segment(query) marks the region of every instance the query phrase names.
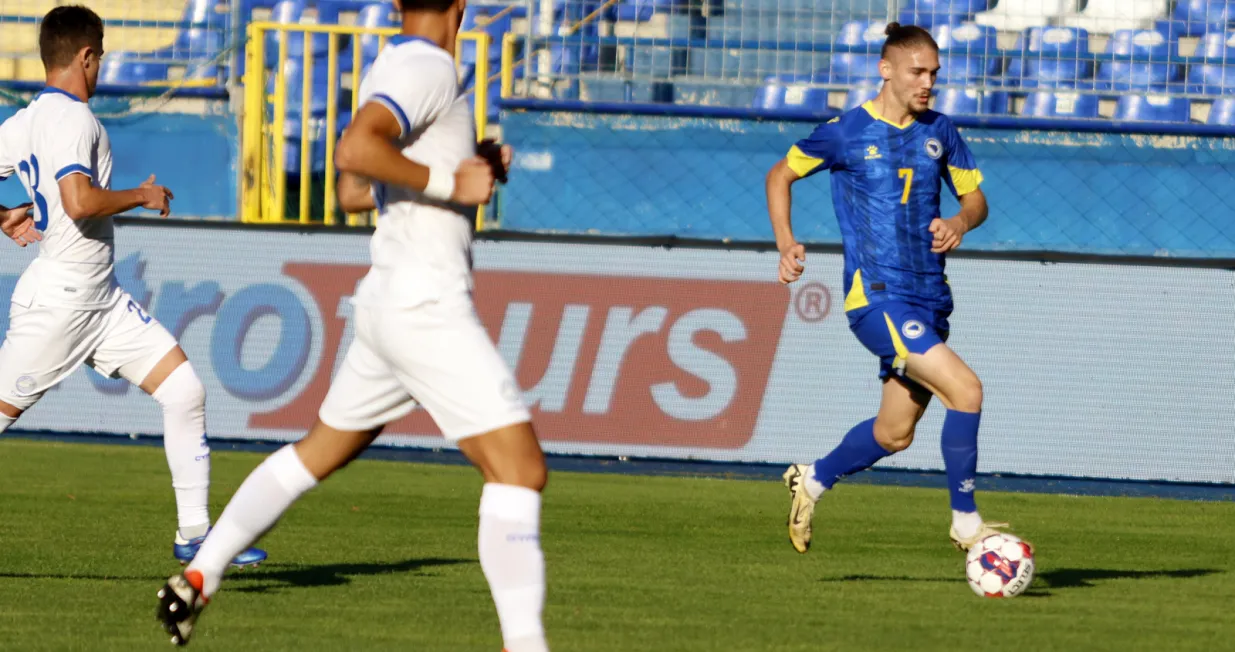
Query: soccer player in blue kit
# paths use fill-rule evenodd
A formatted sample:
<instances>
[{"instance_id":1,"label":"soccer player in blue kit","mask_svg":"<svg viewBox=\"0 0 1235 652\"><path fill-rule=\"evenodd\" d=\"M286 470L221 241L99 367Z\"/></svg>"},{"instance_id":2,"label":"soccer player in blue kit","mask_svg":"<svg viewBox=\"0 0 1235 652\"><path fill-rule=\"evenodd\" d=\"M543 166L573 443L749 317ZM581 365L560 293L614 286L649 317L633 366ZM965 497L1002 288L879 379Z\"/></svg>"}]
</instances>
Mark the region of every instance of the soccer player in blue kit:
<instances>
[{"instance_id":1,"label":"soccer player in blue kit","mask_svg":"<svg viewBox=\"0 0 1235 652\"><path fill-rule=\"evenodd\" d=\"M982 178L971 153L948 117L927 109L939 66L938 45L924 28L889 24L879 66L884 85L876 98L820 126L771 169L766 182L768 209L780 254L779 279L785 285L801 278L806 252L793 236L791 225L791 184L824 170L830 171L833 202L843 239L845 310L851 330L865 347L879 357L882 394L878 415L853 427L833 451L813 464L792 464L783 476L791 496L789 540L800 554L809 550L816 501L841 478L858 472L908 447L933 394L948 408L942 431L942 447L953 515L950 537L964 551L1006 524L985 523L979 515L974 498L978 434L984 390L976 374L946 344L953 301L944 269L946 252L959 247L966 233L983 223L989 211L980 186ZM945 182L959 199L960 213L946 220L939 215L941 184Z\"/></svg>"}]
</instances>

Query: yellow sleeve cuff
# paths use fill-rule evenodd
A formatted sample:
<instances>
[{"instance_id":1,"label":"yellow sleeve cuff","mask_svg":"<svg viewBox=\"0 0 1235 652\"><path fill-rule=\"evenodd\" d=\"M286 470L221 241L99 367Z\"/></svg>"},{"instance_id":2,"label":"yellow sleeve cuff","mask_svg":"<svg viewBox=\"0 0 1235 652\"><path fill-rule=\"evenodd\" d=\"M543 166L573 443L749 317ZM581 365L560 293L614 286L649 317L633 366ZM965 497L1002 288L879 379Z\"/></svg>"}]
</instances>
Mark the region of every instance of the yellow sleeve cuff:
<instances>
[{"instance_id":1,"label":"yellow sleeve cuff","mask_svg":"<svg viewBox=\"0 0 1235 652\"><path fill-rule=\"evenodd\" d=\"M786 157L787 165L800 177L805 177L825 162L821 159L815 158L805 154L796 145L791 148Z\"/></svg>"},{"instance_id":2,"label":"yellow sleeve cuff","mask_svg":"<svg viewBox=\"0 0 1235 652\"><path fill-rule=\"evenodd\" d=\"M949 170L953 185L958 196L962 196L970 193L977 189L984 179L980 171L976 169L969 170L958 168L953 166L949 166Z\"/></svg>"}]
</instances>

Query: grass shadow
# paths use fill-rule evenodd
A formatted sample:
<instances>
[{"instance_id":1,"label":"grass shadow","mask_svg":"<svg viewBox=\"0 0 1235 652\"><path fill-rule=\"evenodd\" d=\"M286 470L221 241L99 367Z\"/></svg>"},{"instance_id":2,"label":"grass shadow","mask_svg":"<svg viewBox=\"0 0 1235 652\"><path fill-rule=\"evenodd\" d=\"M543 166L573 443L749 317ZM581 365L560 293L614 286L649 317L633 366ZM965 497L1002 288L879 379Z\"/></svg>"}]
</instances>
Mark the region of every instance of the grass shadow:
<instances>
[{"instance_id":1,"label":"grass shadow","mask_svg":"<svg viewBox=\"0 0 1235 652\"><path fill-rule=\"evenodd\" d=\"M255 570L231 571L226 578L231 590L243 592L265 592L273 589L336 586L350 583L352 577L407 573L426 575L425 569L463 564L477 564L475 559L438 558L408 559L396 562L354 563L328 564L309 566L274 564L266 564Z\"/></svg>"},{"instance_id":2,"label":"grass shadow","mask_svg":"<svg viewBox=\"0 0 1235 652\"><path fill-rule=\"evenodd\" d=\"M0 579L24 579L43 580L50 579L73 580L110 581L135 582L159 582L167 579L167 573L159 573L143 575L101 574L79 573L33 573L11 572L0 572Z\"/></svg>"},{"instance_id":3,"label":"grass shadow","mask_svg":"<svg viewBox=\"0 0 1235 652\"><path fill-rule=\"evenodd\" d=\"M1089 588L1094 586L1093 582L1097 581L1119 579L1188 579L1226 572L1218 569L1194 569L1154 570L1150 571L1076 568L1059 568L1040 571L1035 577L1035 585L1041 584L1045 588L1058 589L1081 588Z\"/></svg>"},{"instance_id":4,"label":"grass shadow","mask_svg":"<svg viewBox=\"0 0 1235 652\"><path fill-rule=\"evenodd\" d=\"M1143 580L1148 579L1189 579L1226 572L1218 569L1184 569L1144 571L1140 570L1095 569L1079 568L1059 568L1037 572L1030 588L1020 597L1035 598L1049 597L1053 595L1052 590L1060 590L1095 587L1094 582L1123 579ZM919 577L903 575L885 575L853 574L836 577L823 577L818 581L828 583L870 582L950 583L965 581L963 575Z\"/></svg>"}]
</instances>

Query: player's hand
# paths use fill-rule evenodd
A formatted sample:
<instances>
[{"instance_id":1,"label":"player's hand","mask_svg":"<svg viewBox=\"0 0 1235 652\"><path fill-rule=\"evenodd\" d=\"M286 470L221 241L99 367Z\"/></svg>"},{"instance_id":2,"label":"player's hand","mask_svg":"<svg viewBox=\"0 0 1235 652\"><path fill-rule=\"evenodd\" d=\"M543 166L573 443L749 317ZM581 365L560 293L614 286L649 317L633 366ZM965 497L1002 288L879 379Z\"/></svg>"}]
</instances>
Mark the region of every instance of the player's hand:
<instances>
[{"instance_id":1,"label":"player's hand","mask_svg":"<svg viewBox=\"0 0 1235 652\"><path fill-rule=\"evenodd\" d=\"M802 244L794 243L781 250L781 254L779 268L779 279L782 284L789 284L799 279L804 270L805 253L805 249Z\"/></svg>"},{"instance_id":2,"label":"player's hand","mask_svg":"<svg viewBox=\"0 0 1235 652\"><path fill-rule=\"evenodd\" d=\"M945 253L959 247L967 230L966 226L961 219L955 217L947 219L935 218L929 226L929 230L933 235L931 252L936 253Z\"/></svg>"},{"instance_id":3,"label":"player's hand","mask_svg":"<svg viewBox=\"0 0 1235 652\"><path fill-rule=\"evenodd\" d=\"M496 181L505 184L513 157L513 149L508 145L499 145L494 139L483 139L476 147L477 155L486 159L492 169Z\"/></svg>"},{"instance_id":4,"label":"player's hand","mask_svg":"<svg viewBox=\"0 0 1235 652\"><path fill-rule=\"evenodd\" d=\"M160 217L168 217L170 213L170 202L174 197L170 190L165 187L155 184L156 177L152 174L147 180L140 185L138 189L141 194L142 208L159 211Z\"/></svg>"},{"instance_id":5,"label":"player's hand","mask_svg":"<svg viewBox=\"0 0 1235 652\"><path fill-rule=\"evenodd\" d=\"M451 198L453 202L469 206L475 206L488 203L493 193L494 187L494 174L489 162L481 156L475 156L464 161L457 169L455 175L455 188Z\"/></svg>"},{"instance_id":6,"label":"player's hand","mask_svg":"<svg viewBox=\"0 0 1235 652\"><path fill-rule=\"evenodd\" d=\"M35 227L35 222L30 210L32 204L26 203L4 211L0 221L0 228L6 236L10 237L19 246L24 247L42 239L42 235Z\"/></svg>"}]
</instances>

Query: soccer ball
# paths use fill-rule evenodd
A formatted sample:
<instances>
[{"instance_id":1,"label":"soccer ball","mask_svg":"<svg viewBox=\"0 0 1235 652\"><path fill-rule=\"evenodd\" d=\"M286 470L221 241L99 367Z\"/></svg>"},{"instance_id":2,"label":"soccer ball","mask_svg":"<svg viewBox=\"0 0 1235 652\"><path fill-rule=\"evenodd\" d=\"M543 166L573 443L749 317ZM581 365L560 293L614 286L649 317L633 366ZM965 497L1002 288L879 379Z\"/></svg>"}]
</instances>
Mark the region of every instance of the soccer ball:
<instances>
[{"instance_id":1,"label":"soccer ball","mask_svg":"<svg viewBox=\"0 0 1235 652\"><path fill-rule=\"evenodd\" d=\"M966 573L969 585L977 595L991 598L1014 597L1025 591L1031 583L1034 575L1034 559L1032 547L1018 537L1004 533L989 535L972 547L967 554Z\"/></svg>"}]
</instances>

